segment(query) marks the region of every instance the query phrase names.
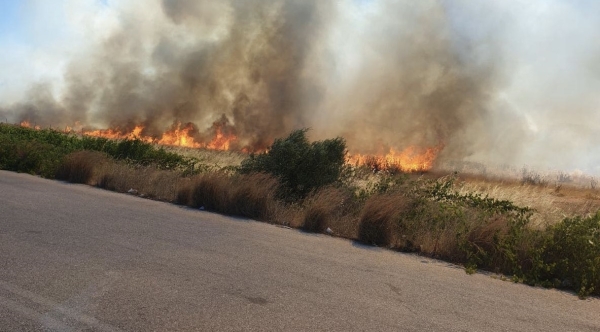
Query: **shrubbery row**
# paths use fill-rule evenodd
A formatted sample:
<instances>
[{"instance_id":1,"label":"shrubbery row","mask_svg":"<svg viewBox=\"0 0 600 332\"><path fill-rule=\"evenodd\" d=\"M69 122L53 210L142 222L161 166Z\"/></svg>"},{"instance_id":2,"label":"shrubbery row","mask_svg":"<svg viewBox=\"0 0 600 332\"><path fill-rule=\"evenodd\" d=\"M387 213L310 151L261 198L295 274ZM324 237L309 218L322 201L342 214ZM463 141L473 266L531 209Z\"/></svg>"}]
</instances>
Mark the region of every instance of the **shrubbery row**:
<instances>
[{"instance_id":1,"label":"shrubbery row","mask_svg":"<svg viewBox=\"0 0 600 332\"><path fill-rule=\"evenodd\" d=\"M153 164L162 169L192 170L194 164L193 160L168 152L163 149L137 139L117 141L98 137L80 136L51 129L43 129L37 130L9 124L0 124L0 169L37 174L49 178L54 178L60 170L62 164L69 153L85 150L102 152L113 158L143 165Z\"/></svg>"}]
</instances>

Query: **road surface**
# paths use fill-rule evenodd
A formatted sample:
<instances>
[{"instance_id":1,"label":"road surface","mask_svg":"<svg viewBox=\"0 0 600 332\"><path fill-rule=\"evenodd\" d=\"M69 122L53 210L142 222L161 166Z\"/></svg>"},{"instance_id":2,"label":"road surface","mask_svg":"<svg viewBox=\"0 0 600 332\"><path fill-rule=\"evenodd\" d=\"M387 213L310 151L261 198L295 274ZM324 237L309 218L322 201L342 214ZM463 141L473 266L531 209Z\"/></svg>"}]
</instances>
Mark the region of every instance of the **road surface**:
<instances>
[{"instance_id":1,"label":"road surface","mask_svg":"<svg viewBox=\"0 0 600 332\"><path fill-rule=\"evenodd\" d=\"M600 299L580 300L571 293L531 287L495 279L485 274L467 275L462 269L443 262L359 245L352 242L323 235L313 235L262 223L232 218L84 186L46 180L28 175L0 171L0 331L317 331L600 331Z\"/></svg>"}]
</instances>

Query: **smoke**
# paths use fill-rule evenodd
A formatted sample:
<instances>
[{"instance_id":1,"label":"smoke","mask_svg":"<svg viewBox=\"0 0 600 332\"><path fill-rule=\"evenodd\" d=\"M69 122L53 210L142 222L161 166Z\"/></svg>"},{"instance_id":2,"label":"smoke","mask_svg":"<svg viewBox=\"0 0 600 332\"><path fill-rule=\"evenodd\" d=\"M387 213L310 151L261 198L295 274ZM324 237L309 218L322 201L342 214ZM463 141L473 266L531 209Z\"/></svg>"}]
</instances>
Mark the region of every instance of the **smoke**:
<instances>
[{"instance_id":1,"label":"smoke","mask_svg":"<svg viewBox=\"0 0 600 332\"><path fill-rule=\"evenodd\" d=\"M90 0L86 8L66 12L75 27L81 27L80 42L61 67L60 77L44 82L34 81L19 101L0 104L0 115L12 122L27 120L40 126L71 126L77 122L89 127L130 129L143 124L145 135L157 136L177 123L192 123L200 140L210 135L218 124L238 136L237 148L260 149L294 129L310 127L314 139L343 136L352 152L385 153L391 148L443 146L441 160L468 160L495 163L525 164L566 169L580 168L593 173L600 158L598 114L600 79L600 6L590 1L488 2L429 0L417 1L367 0L329 1L307 0L184 0L122 1L105 6Z\"/></svg>"}]
</instances>

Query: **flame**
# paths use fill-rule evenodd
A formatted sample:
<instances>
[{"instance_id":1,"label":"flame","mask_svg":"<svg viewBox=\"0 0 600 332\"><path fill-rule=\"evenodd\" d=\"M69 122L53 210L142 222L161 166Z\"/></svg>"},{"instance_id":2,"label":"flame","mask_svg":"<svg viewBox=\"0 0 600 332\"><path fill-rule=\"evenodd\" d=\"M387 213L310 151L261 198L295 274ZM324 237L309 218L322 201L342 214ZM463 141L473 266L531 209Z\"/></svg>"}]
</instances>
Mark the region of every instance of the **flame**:
<instances>
[{"instance_id":1,"label":"flame","mask_svg":"<svg viewBox=\"0 0 600 332\"><path fill-rule=\"evenodd\" d=\"M145 126L136 125L133 130L129 131L124 130L119 128L114 128L94 130L82 130L83 135L97 137L101 137L109 139L139 139L143 141L151 143L154 140L150 137L142 136L142 132Z\"/></svg>"},{"instance_id":2,"label":"flame","mask_svg":"<svg viewBox=\"0 0 600 332\"><path fill-rule=\"evenodd\" d=\"M81 123L77 122L72 126L65 126L64 133L79 133L83 135L117 140L132 139L138 139L148 143L193 148L202 148L225 151L237 147L241 153L256 153L267 152L268 150L249 147L240 148L234 128L225 117L213 123L207 135L200 135L196 126L192 123L183 124L176 122L158 138L145 134L143 125L137 125L130 131L119 127L93 130L83 128ZM348 163L358 166L367 166L374 171L393 170L399 170L403 172L418 172L429 171L433 166L438 154L443 148L443 143L433 147L423 148L412 146L406 148L400 152L391 148L387 154L378 155L356 154L349 154L347 159ZM28 128L41 129L38 125L32 126L29 121L25 120L20 123L20 126ZM202 137L206 138L198 141Z\"/></svg>"},{"instance_id":3,"label":"flame","mask_svg":"<svg viewBox=\"0 0 600 332\"><path fill-rule=\"evenodd\" d=\"M397 169L403 172L421 172L431 170L439 152L443 149L443 144L437 146L426 148L421 148L414 146L410 146L399 152L391 148L387 154L378 156L358 154L352 154L348 156L348 162L357 166L366 166L370 168L375 172L377 171Z\"/></svg>"},{"instance_id":4,"label":"flame","mask_svg":"<svg viewBox=\"0 0 600 332\"><path fill-rule=\"evenodd\" d=\"M223 133L222 126L215 126L215 134L213 139L205 147L209 149L220 150L229 150L230 146L233 141L237 140L237 138L234 134L230 133Z\"/></svg>"},{"instance_id":5,"label":"flame","mask_svg":"<svg viewBox=\"0 0 600 332\"><path fill-rule=\"evenodd\" d=\"M156 141L156 143L163 145L179 146L183 147L196 148L200 148L203 146L201 144L195 141L193 134L196 130L192 123L188 123L182 127L180 122L176 122L171 128L171 129L163 133L161 138Z\"/></svg>"},{"instance_id":6,"label":"flame","mask_svg":"<svg viewBox=\"0 0 600 332\"><path fill-rule=\"evenodd\" d=\"M83 127L80 121L75 121L74 125L72 126L66 125L64 131L66 133L72 133L83 132Z\"/></svg>"},{"instance_id":7,"label":"flame","mask_svg":"<svg viewBox=\"0 0 600 332\"><path fill-rule=\"evenodd\" d=\"M232 147L232 143L237 140L237 137L230 128L227 132L224 129L225 125L219 122L215 122L211 128L212 133L212 138L207 142L200 142L197 140L198 136L198 128L192 123L181 124L180 122L175 122L169 129L160 135L160 137L155 137L144 135L144 126L138 124L132 131L125 131L119 128L99 130L94 130L82 131L83 135L113 139L139 139L145 142L171 146L177 146L191 148L204 148L216 150L228 150Z\"/></svg>"},{"instance_id":8,"label":"flame","mask_svg":"<svg viewBox=\"0 0 600 332\"><path fill-rule=\"evenodd\" d=\"M23 120L19 125L26 128L32 128L34 129L39 130L42 128L38 125L32 126L30 122L26 120Z\"/></svg>"}]
</instances>

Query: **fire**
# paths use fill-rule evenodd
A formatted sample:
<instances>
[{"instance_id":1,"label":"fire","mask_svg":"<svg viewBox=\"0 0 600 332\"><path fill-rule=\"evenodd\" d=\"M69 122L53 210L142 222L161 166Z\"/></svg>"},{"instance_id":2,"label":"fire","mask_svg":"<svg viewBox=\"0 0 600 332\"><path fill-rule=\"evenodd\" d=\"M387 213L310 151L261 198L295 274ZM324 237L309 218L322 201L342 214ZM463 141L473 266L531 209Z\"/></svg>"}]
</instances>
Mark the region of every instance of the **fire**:
<instances>
[{"instance_id":1,"label":"fire","mask_svg":"<svg viewBox=\"0 0 600 332\"><path fill-rule=\"evenodd\" d=\"M136 125L133 130L129 131L118 128L114 128L94 130L82 130L83 135L91 136L96 137L101 137L109 139L139 139L146 142L153 142L153 139L151 137L143 136L142 133L144 127L140 125Z\"/></svg>"},{"instance_id":2,"label":"fire","mask_svg":"<svg viewBox=\"0 0 600 332\"><path fill-rule=\"evenodd\" d=\"M215 122L210 129L212 139L203 142L198 140L199 136L198 128L192 123L181 124L180 122L175 122L172 126L158 137L149 136L144 134L144 126L138 124L132 131L125 131L119 128L111 129L82 131L83 135L108 138L111 139L139 139L145 142L163 145L176 146L191 148L204 148L216 150L229 150L237 139L231 128L226 128L226 124L219 122Z\"/></svg>"},{"instance_id":3,"label":"fire","mask_svg":"<svg viewBox=\"0 0 600 332\"><path fill-rule=\"evenodd\" d=\"M220 150L229 150L231 143L237 139L236 135L223 133L222 127L215 127L215 133L214 138L205 147L209 149Z\"/></svg>"},{"instance_id":4,"label":"fire","mask_svg":"<svg viewBox=\"0 0 600 332\"><path fill-rule=\"evenodd\" d=\"M30 122L26 120L23 120L19 125L26 128L32 128L38 130L42 128L38 125L32 126Z\"/></svg>"},{"instance_id":5,"label":"fire","mask_svg":"<svg viewBox=\"0 0 600 332\"><path fill-rule=\"evenodd\" d=\"M179 122L174 122L170 128L158 136L154 136L146 134L144 125L137 125L132 129L129 130L118 127L103 129L86 129L82 127L81 123L77 122L72 126L65 126L64 133L74 133L88 136L119 140L124 140L137 139L149 143L164 145L185 147L190 148L203 148L215 150L229 150L234 147L237 140L234 127L230 125L227 119L224 117L212 124L205 134L200 134L196 125L190 122L183 124ZM25 120L20 123L20 126L28 128L41 129L41 126L32 126L29 121Z\"/></svg>"},{"instance_id":6,"label":"fire","mask_svg":"<svg viewBox=\"0 0 600 332\"><path fill-rule=\"evenodd\" d=\"M203 145L195 141L194 134L197 130L193 124L188 123L182 127L180 122L176 122L171 128L171 129L163 133L161 138L156 141L158 144L165 145L177 146L193 148L201 148Z\"/></svg>"},{"instance_id":7,"label":"fire","mask_svg":"<svg viewBox=\"0 0 600 332\"><path fill-rule=\"evenodd\" d=\"M83 128L80 122L76 122L73 127L65 126L64 132L117 140L138 139L148 143L191 148L204 148L214 150L223 150L238 149L242 153L257 152L264 152L268 150L246 147L240 148L235 129L225 116L214 123L203 135L199 131L197 126L190 122L183 124L176 122L168 129L158 136L147 135L144 125L137 125L132 129L128 130L118 127L93 130ZM399 152L392 147L387 154L378 155L354 154L348 154L348 163L358 166L367 166L375 172L385 170L399 170L403 172L418 172L427 171L432 168L438 154L443 149L443 143L437 146L424 148L411 146ZM40 126L32 126L30 122L26 120L20 123L21 126L40 130Z\"/></svg>"},{"instance_id":8,"label":"fire","mask_svg":"<svg viewBox=\"0 0 600 332\"><path fill-rule=\"evenodd\" d=\"M378 156L358 154L351 154L348 158L348 163L360 166L366 166L370 168L374 171L389 170L396 169L405 172L419 172L428 171L432 168L438 154L444 146L440 144L438 146L426 148L421 148L414 146L410 146L399 152L392 148L387 154Z\"/></svg>"}]
</instances>

